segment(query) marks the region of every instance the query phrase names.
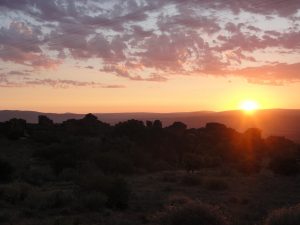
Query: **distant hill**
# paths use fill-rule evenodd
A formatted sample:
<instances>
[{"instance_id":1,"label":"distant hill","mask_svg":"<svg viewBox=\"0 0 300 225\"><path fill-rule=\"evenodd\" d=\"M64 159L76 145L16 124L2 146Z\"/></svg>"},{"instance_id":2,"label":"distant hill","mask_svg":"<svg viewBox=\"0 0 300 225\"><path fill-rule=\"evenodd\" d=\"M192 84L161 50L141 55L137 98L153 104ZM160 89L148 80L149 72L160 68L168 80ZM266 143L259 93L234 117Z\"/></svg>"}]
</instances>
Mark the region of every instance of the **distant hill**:
<instances>
[{"instance_id":1,"label":"distant hill","mask_svg":"<svg viewBox=\"0 0 300 225\"><path fill-rule=\"evenodd\" d=\"M203 127L208 122L219 122L238 130L243 131L250 127L257 127L262 129L264 136L274 135L281 136L285 136L298 142L300 142L300 110L296 109L269 109L265 110L259 110L252 115L248 115L241 111L235 111L213 112L209 111L189 112L167 113L94 113L99 119L99 120L113 124L122 121L130 119L134 119L146 121L147 120L153 120L157 119L161 120L164 126L169 125L175 121L181 121L188 125L188 127L192 127L196 128ZM2 110L0 113L0 122L6 121L12 118L21 118L30 123L36 123L39 115L46 115L58 124L65 120L73 118L76 119L82 118L85 114L80 114L66 113L62 114L52 113L46 113L31 111Z\"/></svg>"}]
</instances>

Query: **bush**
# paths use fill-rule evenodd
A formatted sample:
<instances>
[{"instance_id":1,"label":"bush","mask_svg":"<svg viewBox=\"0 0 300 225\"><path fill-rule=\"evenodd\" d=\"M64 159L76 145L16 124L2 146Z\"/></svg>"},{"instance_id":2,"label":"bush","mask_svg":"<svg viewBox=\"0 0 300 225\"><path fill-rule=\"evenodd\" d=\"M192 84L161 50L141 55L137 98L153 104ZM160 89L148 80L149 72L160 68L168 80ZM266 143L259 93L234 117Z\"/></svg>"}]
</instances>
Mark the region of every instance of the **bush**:
<instances>
[{"instance_id":1,"label":"bush","mask_svg":"<svg viewBox=\"0 0 300 225\"><path fill-rule=\"evenodd\" d=\"M190 203L185 205L176 207L177 206L168 208L166 212L162 214L159 218L159 224L164 225L203 225L227 225L228 223L226 218L216 207L206 204L198 202Z\"/></svg>"},{"instance_id":2,"label":"bush","mask_svg":"<svg viewBox=\"0 0 300 225\"><path fill-rule=\"evenodd\" d=\"M79 180L79 184L83 192L84 191L91 191L98 192L102 193L107 196L107 200L106 205L110 208L121 210L123 210L127 208L130 195L130 191L129 187L127 183L124 179L115 177L107 176L101 173L94 172L93 174L82 174L80 179Z\"/></svg>"},{"instance_id":3,"label":"bush","mask_svg":"<svg viewBox=\"0 0 300 225\"><path fill-rule=\"evenodd\" d=\"M204 186L207 190L216 191L223 191L228 189L229 187L228 188L228 183L224 180L223 179L211 178L212 179L207 179L204 184Z\"/></svg>"},{"instance_id":4,"label":"bush","mask_svg":"<svg viewBox=\"0 0 300 225\"><path fill-rule=\"evenodd\" d=\"M105 206L107 202L107 197L105 194L97 192L90 192L92 193L88 193L82 196L79 201L79 208L89 211L97 211L102 210Z\"/></svg>"},{"instance_id":5,"label":"bush","mask_svg":"<svg viewBox=\"0 0 300 225\"><path fill-rule=\"evenodd\" d=\"M120 174L129 174L133 173L134 169L133 167L133 163L130 159L125 156L121 154L109 152L108 153L104 153L100 154L95 158L95 162L99 169L100 168L103 172L107 173Z\"/></svg>"},{"instance_id":6,"label":"bush","mask_svg":"<svg viewBox=\"0 0 300 225\"><path fill-rule=\"evenodd\" d=\"M178 206L183 205L189 203L193 202L192 201L189 197L182 194L175 193L177 194L170 195L168 198L168 204L172 206Z\"/></svg>"},{"instance_id":7,"label":"bush","mask_svg":"<svg viewBox=\"0 0 300 225\"><path fill-rule=\"evenodd\" d=\"M299 225L300 217L300 203L299 205L293 206L293 207L277 209L270 213L265 220L264 225Z\"/></svg>"},{"instance_id":8,"label":"bush","mask_svg":"<svg viewBox=\"0 0 300 225\"><path fill-rule=\"evenodd\" d=\"M32 191L25 200L24 203L25 207L30 208L28 209L39 210L52 209L64 207L71 204L73 202L74 198L73 193L69 191Z\"/></svg>"},{"instance_id":9,"label":"bush","mask_svg":"<svg viewBox=\"0 0 300 225\"><path fill-rule=\"evenodd\" d=\"M13 180L13 175L14 169L12 165L8 162L1 159L0 160L0 183L7 183Z\"/></svg>"},{"instance_id":10,"label":"bush","mask_svg":"<svg viewBox=\"0 0 300 225\"><path fill-rule=\"evenodd\" d=\"M104 192L109 189L110 184L112 183L113 177L107 176L100 172L96 170L95 171L91 170L88 170L81 174L80 174L78 179L77 182L80 187L82 191L93 192L93 191L98 192Z\"/></svg>"},{"instance_id":11,"label":"bush","mask_svg":"<svg viewBox=\"0 0 300 225\"><path fill-rule=\"evenodd\" d=\"M5 211L1 210L0 213L0 224L11 224L10 222L12 218L12 216L10 212L9 211Z\"/></svg>"},{"instance_id":12,"label":"bush","mask_svg":"<svg viewBox=\"0 0 300 225\"><path fill-rule=\"evenodd\" d=\"M298 174L300 171L297 159L295 158L286 158L288 157L282 158L277 157L275 158L274 158L270 161L269 168L276 174L289 176Z\"/></svg>"},{"instance_id":13,"label":"bush","mask_svg":"<svg viewBox=\"0 0 300 225\"><path fill-rule=\"evenodd\" d=\"M202 180L199 176L195 175L185 175L184 177L183 175L181 182L183 185L190 186L197 186L202 184Z\"/></svg>"},{"instance_id":14,"label":"bush","mask_svg":"<svg viewBox=\"0 0 300 225\"><path fill-rule=\"evenodd\" d=\"M202 168L203 167L203 163L202 158L195 154L186 154L183 159L183 163L184 169L188 172L193 172Z\"/></svg>"},{"instance_id":15,"label":"bush","mask_svg":"<svg viewBox=\"0 0 300 225\"><path fill-rule=\"evenodd\" d=\"M256 174L260 172L261 170L261 165L259 161L253 160L241 160L241 161L237 163L237 170L242 173L248 175L252 174Z\"/></svg>"},{"instance_id":16,"label":"bush","mask_svg":"<svg viewBox=\"0 0 300 225\"><path fill-rule=\"evenodd\" d=\"M27 182L33 185L41 185L47 182L49 182L55 180L55 177L52 168L48 166L38 166L36 167L32 167L24 172L22 179Z\"/></svg>"},{"instance_id":17,"label":"bush","mask_svg":"<svg viewBox=\"0 0 300 225\"><path fill-rule=\"evenodd\" d=\"M130 194L131 193L129 187L127 183L124 179L120 178L116 178L111 184L109 188L106 193L108 197L107 206L111 208L122 210L128 208L128 205Z\"/></svg>"},{"instance_id":18,"label":"bush","mask_svg":"<svg viewBox=\"0 0 300 225\"><path fill-rule=\"evenodd\" d=\"M88 146L83 146L83 142L79 139L75 140L66 140L66 142L61 144L54 144L38 149L34 151L33 156L39 159L44 160L49 164L56 176L58 176L64 169L71 168L76 168L87 156L88 158L88 151L85 151L87 147Z\"/></svg>"},{"instance_id":19,"label":"bush","mask_svg":"<svg viewBox=\"0 0 300 225\"><path fill-rule=\"evenodd\" d=\"M12 204L16 204L23 201L27 198L28 194L32 189L32 188L33 187L26 183L10 183L0 188L0 195L1 199Z\"/></svg>"},{"instance_id":20,"label":"bush","mask_svg":"<svg viewBox=\"0 0 300 225\"><path fill-rule=\"evenodd\" d=\"M164 182L176 183L178 181L178 177L175 172L171 172L167 171L168 172L163 172L162 175L161 180Z\"/></svg>"}]
</instances>

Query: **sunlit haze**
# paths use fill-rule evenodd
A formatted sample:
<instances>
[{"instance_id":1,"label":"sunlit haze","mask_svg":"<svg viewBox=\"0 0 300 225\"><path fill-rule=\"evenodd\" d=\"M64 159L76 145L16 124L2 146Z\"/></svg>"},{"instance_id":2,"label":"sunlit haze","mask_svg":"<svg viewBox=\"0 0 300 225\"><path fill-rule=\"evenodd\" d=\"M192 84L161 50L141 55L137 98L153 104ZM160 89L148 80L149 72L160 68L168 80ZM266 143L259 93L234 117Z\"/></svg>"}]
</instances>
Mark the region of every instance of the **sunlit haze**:
<instances>
[{"instance_id":1,"label":"sunlit haze","mask_svg":"<svg viewBox=\"0 0 300 225\"><path fill-rule=\"evenodd\" d=\"M242 102L241 101L240 108L240 109L245 111L248 112L252 112L258 109L259 109L259 105L256 101L252 100L246 100Z\"/></svg>"}]
</instances>

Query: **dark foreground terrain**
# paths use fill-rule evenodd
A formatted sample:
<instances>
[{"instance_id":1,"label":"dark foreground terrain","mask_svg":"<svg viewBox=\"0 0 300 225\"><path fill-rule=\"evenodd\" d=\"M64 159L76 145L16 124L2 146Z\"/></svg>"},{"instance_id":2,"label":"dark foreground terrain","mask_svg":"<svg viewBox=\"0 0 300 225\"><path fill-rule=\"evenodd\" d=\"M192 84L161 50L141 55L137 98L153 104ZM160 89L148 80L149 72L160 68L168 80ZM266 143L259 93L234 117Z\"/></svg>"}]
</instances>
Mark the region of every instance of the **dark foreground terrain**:
<instances>
[{"instance_id":1,"label":"dark foreground terrain","mask_svg":"<svg viewBox=\"0 0 300 225\"><path fill-rule=\"evenodd\" d=\"M199 129L188 129L186 125L178 121L167 127L163 127L160 120L143 122L136 120L121 122L113 126L100 121L93 114L88 114L82 119L71 119L55 125L47 116L40 116L37 124L29 124L23 119L14 119L0 124L0 224L35 225L90 225L94 224L113 225L223 225L227 224L238 225L300 225L300 179L300 150L298 144L283 137L274 136L263 138L259 129L251 128L242 133L219 123L209 123Z\"/></svg>"}]
</instances>

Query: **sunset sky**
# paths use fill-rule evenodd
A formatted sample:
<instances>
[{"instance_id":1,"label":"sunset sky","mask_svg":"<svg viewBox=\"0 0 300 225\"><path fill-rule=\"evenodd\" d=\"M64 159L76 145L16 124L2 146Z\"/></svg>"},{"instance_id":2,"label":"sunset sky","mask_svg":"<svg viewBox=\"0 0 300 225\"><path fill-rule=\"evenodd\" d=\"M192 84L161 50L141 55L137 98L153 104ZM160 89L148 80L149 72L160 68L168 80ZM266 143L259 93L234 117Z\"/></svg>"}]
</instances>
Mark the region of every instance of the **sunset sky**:
<instances>
[{"instance_id":1,"label":"sunset sky","mask_svg":"<svg viewBox=\"0 0 300 225\"><path fill-rule=\"evenodd\" d=\"M237 109L243 100L256 100L261 108L300 108L300 0L114 0L0 0L0 110L5 109L32 110L47 112L169 112L209 110L218 111Z\"/></svg>"}]
</instances>

